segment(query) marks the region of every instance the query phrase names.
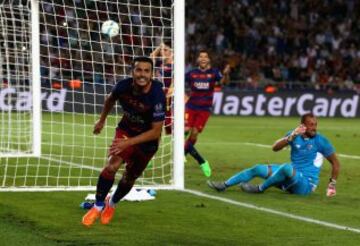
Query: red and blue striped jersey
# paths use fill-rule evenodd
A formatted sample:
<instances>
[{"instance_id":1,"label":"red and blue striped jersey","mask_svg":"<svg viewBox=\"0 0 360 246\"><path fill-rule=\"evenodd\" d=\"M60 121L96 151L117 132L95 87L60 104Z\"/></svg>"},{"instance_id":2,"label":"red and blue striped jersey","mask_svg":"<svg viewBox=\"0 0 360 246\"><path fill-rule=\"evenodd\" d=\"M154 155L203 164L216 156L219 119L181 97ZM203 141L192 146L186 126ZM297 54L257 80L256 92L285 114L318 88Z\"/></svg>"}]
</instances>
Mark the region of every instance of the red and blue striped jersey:
<instances>
[{"instance_id":1,"label":"red and blue striped jersey","mask_svg":"<svg viewBox=\"0 0 360 246\"><path fill-rule=\"evenodd\" d=\"M132 136L138 135L151 129L153 122L163 121L165 117L165 95L163 91L161 82L154 80L152 82L151 88L149 92L144 94L139 94L134 91L133 78L129 78L120 81L113 87L112 94L119 102L124 112L121 120L118 125L118 128L123 129Z\"/></svg>"},{"instance_id":2,"label":"red and blue striped jersey","mask_svg":"<svg viewBox=\"0 0 360 246\"><path fill-rule=\"evenodd\" d=\"M165 63L167 64L162 63L159 69L160 75L160 76L162 79L164 86L165 90L169 89L169 88L171 85L173 77L173 64L169 63Z\"/></svg>"},{"instance_id":3,"label":"red and blue striped jersey","mask_svg":"<svg viewBox=\"0 0 360 246\"><path fill-rule=\"evenodd\" d=\"M190 71L186 74L185 79L187 84L190 88L190 94L189 99L187 102L186 107L195 110L210 111L212 106L214 90L216 83L220 82L223 76L219 70L215 68L211 68L206 70L202 70L197 68Z\"/></svg>"}]
</instances>

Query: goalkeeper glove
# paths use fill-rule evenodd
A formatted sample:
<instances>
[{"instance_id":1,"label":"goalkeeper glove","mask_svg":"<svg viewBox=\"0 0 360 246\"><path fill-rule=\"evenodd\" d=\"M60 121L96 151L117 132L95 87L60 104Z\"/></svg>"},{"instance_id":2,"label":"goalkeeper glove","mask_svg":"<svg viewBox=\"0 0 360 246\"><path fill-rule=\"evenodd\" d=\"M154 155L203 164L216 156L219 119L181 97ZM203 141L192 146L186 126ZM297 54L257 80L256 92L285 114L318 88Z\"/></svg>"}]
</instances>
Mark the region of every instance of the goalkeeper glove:
<instances>
[{"instance_id":1,"label":"goalkeeper glove","mask_svg":"<svg viewBox=\"0 0 360 246\"><path fill-rule=\"evenodd\" d=\"M326 192L327 197L332 197L336 195L336 180L331 178L330 177L329 183L327 189L327 194Z\"/></svg>"}]
</instances>

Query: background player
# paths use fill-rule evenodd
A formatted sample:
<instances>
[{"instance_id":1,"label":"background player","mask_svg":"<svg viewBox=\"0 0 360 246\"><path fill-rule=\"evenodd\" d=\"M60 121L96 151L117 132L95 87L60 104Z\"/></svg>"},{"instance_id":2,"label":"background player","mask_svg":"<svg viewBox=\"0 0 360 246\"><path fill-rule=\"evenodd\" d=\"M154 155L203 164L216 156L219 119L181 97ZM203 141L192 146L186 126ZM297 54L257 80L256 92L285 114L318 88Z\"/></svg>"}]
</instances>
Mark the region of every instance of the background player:
<instances>
[{"instance_id":1,"label":"background player","mask_svg":"<svg viewBox=\"0 0 360 246\"><path fill-rule=\"evenodd\" d=\"M291 148L291 163L280 165L268 165L260 164L240 172L224 182L213 182L209 181L208 185L212 188L218 191L223 191L228 187L239 184L243 191L251 193L260 193L272 186L276 186L291 193L305 195L309 194L315 190L318 184L319 176L324 155L332 166L332 171L327 190L327 196L334 196L336 193L336 180L339 174L340 164L338 160L333 147L325 137L317 133L317 120L313 114L309 113L301 117L301 125L293 131L288 133L285 137L280 139L274 143L273 150L278 151L289 145ZM255 177L266 179L262 184L257 185L246 183Z\"/></svg>"},{"instance_id":2,"label":"background player","mask_svg":"<svg viewBox=\"0 0 360 246\"><path fill-rule=\"evenodd\" d=\"M166 134L172 134L172 123L173 115L172 110L173 112L172 106L173 86L174 88L173 81L173 52L171 46L171 42L164 42L159 45L150 55L155 65L158 69L156 71L156 78L162 78L165 93L166 97L166 112L165 121L164 126L165 124L165 130Z\"/></svg>"},{"instance_id":3,"label":"background player","mask_svg":"<svg viewBox=\"0 0 360 246\"><path fill-rule=\"evenodd\" d=\"M198 134L202 132L210 115L212 105L214 90L216 83L227 83L229 80L230 65L226 66L223 72L224 77L218 69L211 67L209 53L204 50L199 52L197 61L198 63L198 67L188 72L185 77L186 78L186 82L190 89L189 97L186 104L185 113L185 132L188 137L185 143L185 155L189 154L195 158L206 177L211 177L211 169L209 164L199 153L194 146L198 138Z\"/></svg>"},{"instance_id":4,"label":"background player","mask_svg":"<svg viewBox=\"0 0 360 246\"><path fill-rule=\"evenodd\" d=\"M101 215L101 220L102 224L108 224L111 220L114 214L115 208L115 204L121 200L132 188L136 179L141 175L148 162L153 156L157 150L165 115L165 96L163 91L161 82L152 80L153 70L153 63L151 59L146 57L138 57L133 60L132 77L121 81L116 84L109 96L105 100L103 109L99 119L94 126L94 134L99 134L104 127L107 116L118 100L124 111L123 116L117 127L115 137L109 151L109 156L106 165L100 174L97 185L95 206L83 216L82 223L86 226L91 226ZM115 192L109 200L105 203L105 199L113 184L116 173L123 162L126 163L125 170Z\"/></svg>"}]
</instances>

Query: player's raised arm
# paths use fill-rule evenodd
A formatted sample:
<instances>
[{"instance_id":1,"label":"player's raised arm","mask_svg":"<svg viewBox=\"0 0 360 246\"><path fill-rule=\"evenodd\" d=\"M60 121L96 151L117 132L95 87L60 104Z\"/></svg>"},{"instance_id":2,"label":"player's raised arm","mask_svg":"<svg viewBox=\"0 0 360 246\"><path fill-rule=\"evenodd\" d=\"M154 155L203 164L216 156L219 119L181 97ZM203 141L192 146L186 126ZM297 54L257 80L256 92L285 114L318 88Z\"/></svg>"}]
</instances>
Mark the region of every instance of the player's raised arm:
<instances>
[{"instance_id":1,"label":"player's raised arm","mask_svg":"<svg viewBox=\"0 0 360 246\"><path fill-rule=\"evenodd\" d=\"M111 92L106 98L103 107L102 112L101 112L99 120L95 123L93 131L94 134L99 134L105 125L106 119L109 113L113 108L116 102L116 100Z\"/></svg>"},{"instance_id":2,"label":"player's raised arm","mask_svg":"<svg viewBox=\"0 0 360 246\"><path fill-rule=\"evenodd\" d=\"M273 144L272 149L272 150L276 152L283 149L285 147L291 142L295 139L295 137L302 134L306 131L306 127L302 124L295 129L287 136L283 138L279 139Z\"/></svg>"},{"instance_id":3,"label":"player's raised arm","mask_svg":"<svg viewBox=\"0 0 360 246\"><path fill-rule=\"evenodd\" d=\"M153 61L153 64L156 64L156 59L163 56L162 52L165 48L165 45L162 41L159 46L154 49L152 53L151 51L150 57Z\"/></svg>"},{"instance_id":4,"label":"player's raised arm","mask_svg":"<svg viewBox=\"0 0 360 246\"><path fill-rule=\"evenodd\" d=\"M330 163L332 166L331 179L330 177L327 189L327 195L328 197L335 196L336 194L336 181L338 177L340 169L340 163L335 153L332 153L332 154L326 157L326 158Z\"/></svg>"},{"instance_id":5,"label":"player's raised arm","mask_svg":"<svg viewBox=\"0 0 360 246\"><path fill-rule=\"evenodd\" d=\"M162 42L158 47L157 46L153 52L151 52L150 56L151 60L152 58L154 63L154 59L156 59L160 54L163 44Z\"/></svg>"},{"instance_id":6,"label":"player's raised arm","mask_svg":"<svg viewBox=\"0 0 360 246\"><path fill-rule=\"evenodd\" d=\"M223 73L223 76L220 82L222 84L227 84L230 80L230 75L229 75L231 70L231 66L228 64L226 64L226 65L222 73Z\"/></svg>"},{"instance_id":7,"label":"player's raised arm","mask_svg":"<svg viewBox=\"0 0 360 246\"><path fill-rule=\"evenodd\" d=\"M289 144L287 140L287 137L283 137L285 138L281 138L277 140L276 140L272 147L272 149L275 153L276 152L281 150Z\"/></svg>"}]
</instances>

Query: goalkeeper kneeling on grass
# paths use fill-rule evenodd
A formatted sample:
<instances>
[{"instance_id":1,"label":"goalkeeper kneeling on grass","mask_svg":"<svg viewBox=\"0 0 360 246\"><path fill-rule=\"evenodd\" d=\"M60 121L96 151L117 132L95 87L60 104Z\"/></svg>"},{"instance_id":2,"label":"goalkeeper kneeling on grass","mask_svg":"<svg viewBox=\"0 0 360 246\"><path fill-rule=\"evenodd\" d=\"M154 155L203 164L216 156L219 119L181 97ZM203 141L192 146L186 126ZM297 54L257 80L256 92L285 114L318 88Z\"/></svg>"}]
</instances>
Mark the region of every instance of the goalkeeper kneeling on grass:
<instances>
[{"instance_id":1,"label":"goalkeeper kneeling on grass","mask_svg":"<svg viewBox=\"0 0 360 246\"><path fill-rule=\"evenodd\" d=\"M332 170L326 193L327 197L336 196L336 180L339 174L340 164L336 156L334 148L328 140L322 135L317 133L317 119L313 114L309 113L301 116L301 124L295 130L291 131L283 138L276 141L272 147L273 151L278 151L289 145L291 148L291 162L282 165L276 164L259 164L240 172L230 178L224 182L220 182L208 181L209 187L218 191L225 191L228 187L240 184L241 189L245 192L252 193L261 193L270 187L275 186L290 193L302 195L307 195L315 191L318 184L320 171L322 166L323 156L329 161L332 166ZM266 179L262 184L256 185L247 182L256 177Z\"/></svg>"}]
</instances>

